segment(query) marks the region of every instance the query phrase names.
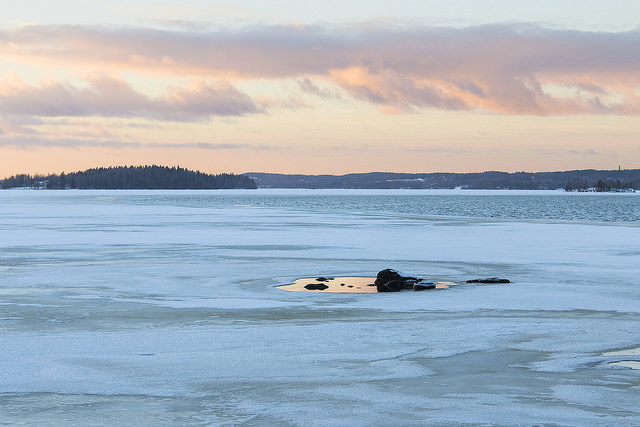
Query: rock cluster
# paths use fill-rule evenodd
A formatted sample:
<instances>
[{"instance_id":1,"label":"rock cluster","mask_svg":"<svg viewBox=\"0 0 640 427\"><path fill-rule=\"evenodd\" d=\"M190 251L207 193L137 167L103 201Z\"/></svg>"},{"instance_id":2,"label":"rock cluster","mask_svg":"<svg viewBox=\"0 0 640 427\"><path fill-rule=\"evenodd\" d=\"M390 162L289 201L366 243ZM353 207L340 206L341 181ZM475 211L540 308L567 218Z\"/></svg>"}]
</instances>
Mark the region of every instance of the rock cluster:
<instances>
[{"instance_id":1,"label":"rock cluster","mask_svg":"<svg viewBox=\"0 0 640 427\"><path fill-rule=\"evenodd\" d=\"M425 281L422 279L415 277L401 275L398 271L391 269L386 269L379 272L374 283L376 286L378 292L397 292L406 289L413 289L414 291L418 291L430 289L434 289L436 287L435 283Z\"/></svg>"},{"instance_id":2,"label":"rock cluster","mask_svg":"<svg viewBox=\"0 0 640 427\"><path fill-rule=\"evenodd\" d=\"M392 269L384 269L378 273L374 283L366 286L375 286L378 292L398 292L402 290L409 289L416 291L428 290L436 288L436 284L417 277L402 274L396 270ZM333 277L317 277L314 283L308 283L303 287L308 290L325 290L330 287L327 283L336 279ZM482 278L467 280L466 283L489 283L493 284L502 283L512 283L507 279L502 279L495 276L490 278ZM345 286L353 289L353 285L346 285L340 282L340 286Z\"/></svg>"},{"instance_id":3,"label":"rock cluster","mask_svg":"<svg viewBox=\"0 0 640 427\"><path fill-rule=\"evenodd\" d=\"M397 271L392 269L386 269L378 272L375 284L378 292L397 292L406 289L413 289L414 291L418 291L436 288L436 284L417 277L403 275ZM465 283L490 283L494 284L501 283L511 283L508 279L504 279L496 277L490 278L483 278L468 280Z\"/></svg>"}]
</instances>

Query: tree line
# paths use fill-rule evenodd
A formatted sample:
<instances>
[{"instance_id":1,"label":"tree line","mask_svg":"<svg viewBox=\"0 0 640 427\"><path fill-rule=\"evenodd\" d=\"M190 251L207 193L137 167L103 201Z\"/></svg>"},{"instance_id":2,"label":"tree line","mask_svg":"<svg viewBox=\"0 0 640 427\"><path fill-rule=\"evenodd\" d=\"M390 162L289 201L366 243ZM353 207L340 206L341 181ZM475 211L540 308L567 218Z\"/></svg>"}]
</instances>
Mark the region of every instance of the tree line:
<instances>
[{"instance_id":1,"label":"tree line","mask_svg":"<svg viewBox=\"0 0 640 427\"><path fill-rule=\"evenodd\" d=\"M625 191L639 188L638 181L628 181L624 182L619 179L599 179L595 185L591 185L587 180L576 178L568 181L564 191L575 191L582 192L586 191L605 192Z\"/></svg>"},{"instance_id":2,"label":"tree line","mask_svg":"<svg viewBox=\"0 0 640 427\"><path fill-rule=\"evenodd\" d=\"M179 167L168 167L153 165L151 166L125 166L102 168L94 168L79 172L43 175L18 174L0 181L0 188L5 189L20 187L44 189L233 189L237 188L250 189L258 188L255 181L248 176L228 173L216 174L208 174Z\"/></svg>"},{"instance_id":3,"label":"tree line","mask_svg":"<svg viewBox=\"0 0 640 427\"><path fill-rule=\"evenodd\" d=\"M640 189L640 169L629 170L584 170L549 172L519 172L511 173L492 171L477 173L404 173L376 172L341 175L294 175L259 173L246 174L256 180L259 187L272 188L330 188L397 189L401 188L418 189L451 189L455 188L472 189L502 189L547 190L564 189L568 191L612 191L630 189Z\"/></svg>"}]
</instances>

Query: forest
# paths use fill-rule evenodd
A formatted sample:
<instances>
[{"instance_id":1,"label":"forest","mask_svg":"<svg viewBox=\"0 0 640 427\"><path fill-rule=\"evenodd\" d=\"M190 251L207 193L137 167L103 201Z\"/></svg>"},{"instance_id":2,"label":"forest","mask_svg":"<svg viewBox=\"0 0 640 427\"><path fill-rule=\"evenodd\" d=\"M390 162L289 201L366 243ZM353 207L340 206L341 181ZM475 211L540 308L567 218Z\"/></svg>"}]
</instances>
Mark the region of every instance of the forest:
<instances>
[{"instance_id":1,"label":"forest","mask_svg":"<svg viewBox=\"0 0 640 427\"><path fill-rule=\"evenodd\" d=\"M238 188L249 189L257 188L255 181L249 177L242 175L224 173L220 174L208 174L179 167L168 167L153 165L151 166L123 166L103 168L94 168L79 172L42 175L19 174L0 180L0 188L7 189L20 187L24 188L45 189L234 189Z\"/></svg>"},{"instance_id":2,"label":"forest","mask_svg":"<svg viewBox=\"0 0 640 427\"><path fill-rule=\"evenodd\" d=\"M413 189L506 189L539 190L593 191L600 192L640 189L640 169L614 170L590 170L583 170L548 172L518 172L512 173L493 171L477 173L401 173L381 172L359 173L343 175L294 175L259 173L250 173L246 174L254 179L260 188L333 188L392 189L406 188Z\"/></svg>"}]
</instances>

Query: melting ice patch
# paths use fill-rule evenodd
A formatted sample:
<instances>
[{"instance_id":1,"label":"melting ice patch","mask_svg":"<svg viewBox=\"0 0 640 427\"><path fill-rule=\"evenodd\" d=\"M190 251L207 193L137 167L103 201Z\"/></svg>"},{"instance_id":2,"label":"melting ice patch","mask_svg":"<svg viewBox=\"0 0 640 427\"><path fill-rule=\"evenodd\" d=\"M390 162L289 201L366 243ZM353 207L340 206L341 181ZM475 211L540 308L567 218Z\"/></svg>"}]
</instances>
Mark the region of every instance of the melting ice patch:
<instances>
[{"instance_id":1,"label":"melting ice patch","mask_svg":"<svg viewBox=\"0 0 640 427\"><path fill-rule=\"evenodd\" d=\"M610 358L614 358L619 360L613 361L608 361L609 365L618 366L638 370L640 370L640 347L636 348L633 348L604 353L603 356L605 356L609 359Z\"/></svg>"}]
</instances>

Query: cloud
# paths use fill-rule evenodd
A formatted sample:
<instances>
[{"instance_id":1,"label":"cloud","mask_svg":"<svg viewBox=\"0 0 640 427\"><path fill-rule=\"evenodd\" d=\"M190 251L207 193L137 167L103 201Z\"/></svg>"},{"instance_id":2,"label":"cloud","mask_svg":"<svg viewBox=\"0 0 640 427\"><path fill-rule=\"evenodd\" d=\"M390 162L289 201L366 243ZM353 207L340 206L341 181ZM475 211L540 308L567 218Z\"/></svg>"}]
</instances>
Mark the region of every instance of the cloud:
<instances>
[{"instance_id":1,"label":"cloud","mask_svg":"<svg viewBox=\"0 0 640 427\"><path fill-rule=\"evenodd\" d=\"M6 134L18 135L35 134L36 132L30 127L40 125L44 122L36 117L29 117L10 115L0 115L0 136Z\"/></svg>"},{"instance_id":2,"label":"cloud","mask_svg":"<svg viewBox=\"0 0 640 427\"><path fill-rule=\"evenodd\" d=\"M114 148L118 149L133 148L176 149L231 150L244 149L265 150L270 148L260 145L223 143L199 142L173 143L156 143L132 141L127 141L108 139L55 138L30 137L20 136L9 136L0 134L0 147L11 147L23 149L29 149L42 147L53 148Z\"/></svg>"},{"instance_id":3,"label":"cloud","mask_svg":"<svg viewBox=\"0 0 640 427\"><path fill-rule=\"evenodd\" d=\"M584 155L595 156L600 154L597 151L593 150L568 150L567 153L573 155Z\"/></svg>"},{"instance_id":4,"label":"cloud","mask_svg":"<svg viewBox=\"0 0 640 427\"><path fill-rule=\"evenodd\" d=\"M331 76L336 82L355 97L369 101L373 103L387 106L408 107L433 107L443 109L468 109L469 105L464 98L452 93L446 85L438 81L417 81L395 71L387 69L373 71L365 67L355 67L351 68L331 71Z\"/></svg>"},{"instance_id":5,"label":"cloud","mask_svg":"<svg viewBox=\"0 0 640 427\"><path fill-rule=\"evenodd\" d=\"M320 87L310 79L308 77L304 77L298 80L298 86L301 91L321 98L336 99L341 99L340 95L335 91L325 88Z\"/></svg>"},{"instance_id":6,"label":"cloud","mask_svg":"<svg viewBox=\"0 0 640 427\"><path fill-rule=\"evenodd\" d=\"M253 103L249 96L241 92L227 81L210 82L191 88L169 88L163 96L154 98L137 91L124 80L102 76L86 80L87 88L61 83L49 83L41 87L31 86L22 82L0 85L0 114L31 116L93 116L116 117L141 117L174 121L187 121L204 120L214 116L237 116L258 113L262 110Z\"/></svg>"},{"instance_id":7,"label":"cloud","mask_svg":"<svg viewBox=\"0 0 640 427\"><path fill-rule=\"evenodd\" d=\"M539 155L548 156L596 156L604 154L592 149L588 149L580 150L572 149L568 150L564 149L534 149L533 152Z\"/></svg>"},{"instance_id":8,"label":"cloud","mask_svg":"<svg viewBox=\"0 0 640 427\"><path fill-rule=\"evenodd\" d=\"M348 26L322 24L305 26L249 26L241 28L211 30L185 29L176 31L162 29L67 26L28 26L0 32L0 55L20 61L47 62L70 67L108 68L177 76L211 76L228 81L235 79L299 79L301 92L322 95L311 79L321 79L341 88L356 99L377 105L384 111L409 111L426 108L485 111L512 114L640 114L640 31L605 33L552 29L532 25L506 24L459 28L429 27L382 22ZM233 95L229 114L255 112L256 107L231 89L216 87L213 91ZM177 107L203 108L201 103L183 105L178 102ZM166 105L160 111L151 109L152 115L168 114ZM122 89L133 100L143 104L140 99Z\"/></svg>"}]
</instances>

